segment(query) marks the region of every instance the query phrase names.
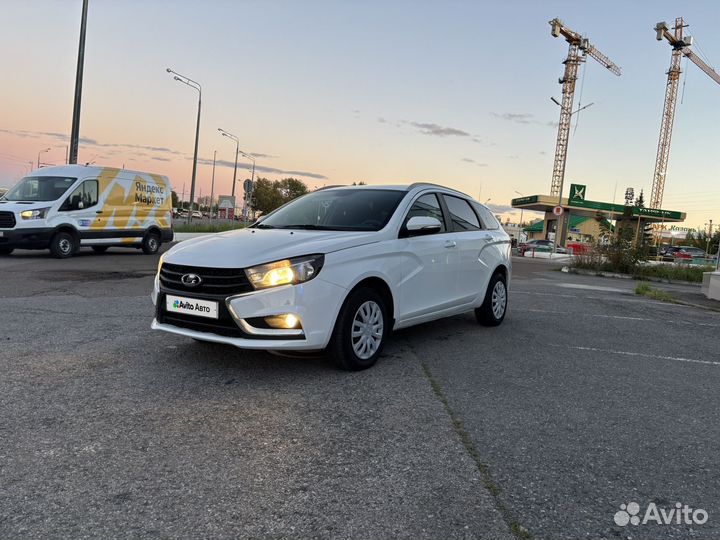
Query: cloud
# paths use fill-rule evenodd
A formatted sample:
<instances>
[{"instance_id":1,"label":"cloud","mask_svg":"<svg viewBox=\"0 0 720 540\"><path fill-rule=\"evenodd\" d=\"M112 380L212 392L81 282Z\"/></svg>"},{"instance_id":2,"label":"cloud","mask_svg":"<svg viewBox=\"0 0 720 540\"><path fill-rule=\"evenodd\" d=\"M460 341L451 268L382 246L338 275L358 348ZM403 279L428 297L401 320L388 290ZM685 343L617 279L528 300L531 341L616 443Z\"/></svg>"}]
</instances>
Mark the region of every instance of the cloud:
<instances>
[{"instance_id":1,"label":"cloud","mask_svg":"<svg viewBox=\"0 0 720 540\"><path fill-rule=\"evenodd\" d=\"M527 113L512 113L508 112L504 113L500 113L492 112L491 115L498 118L508 121L524 124L528 124L532 123L533 114Z\"/></svg>"},{"instance_id":2,"label":"cloud","mask_svg":"<svg viewBox=\"0 0 720 540\"><path fill-rule=\"evenodd\" d=\"M470 137L470 134L460 129L451 127L444 127L434 123L406 122L408 124L418 129L421 134L442 137L451 136Z\"/></svg>"},{"instance_id":3,"label":"cloud","mask_svg":"<svg viewBox=\"0 0 720 540\"><path fill-rule=\"evenodd\" d=\"M268 167L260 165L256 165L255 169L256 173L264 173L304 177L318 179L328 179L325 175L318 173L295 170L287 170L278 168ZM219 167L234 168L235 164L234 161L224 160L217 160L215 165ZM248 171L252 171L252 164L239 162L237 167L240 169L244 169ZM213 161L212 159L204 158L198 158L198 163L205 165L212 165ZM186 157L187 160L191 160L191 157Z\"/></svg>"},{"instance_id":4,"label":"cloud","mask_svg":"<svg viewBox=\"0 0 720 540\"><path fill-rule=\"evenodd\" d=\"M169 158L157 156L154 156L150 158L150 159L158 161L168 162L171 161Z\"/></svg>"},{"instance_id":5,"label":"cloud","mask_svg":"<svg viewBox=\"0 0 720 540\"><path fill-rule=\"evenodd\" d=\"M488 166L488 164L483 162L478 162L473 159L469 158L462 158L461 160L465 162L475 164L475 165L480 167L484 167Z\"/></svg>"}]
</instances>

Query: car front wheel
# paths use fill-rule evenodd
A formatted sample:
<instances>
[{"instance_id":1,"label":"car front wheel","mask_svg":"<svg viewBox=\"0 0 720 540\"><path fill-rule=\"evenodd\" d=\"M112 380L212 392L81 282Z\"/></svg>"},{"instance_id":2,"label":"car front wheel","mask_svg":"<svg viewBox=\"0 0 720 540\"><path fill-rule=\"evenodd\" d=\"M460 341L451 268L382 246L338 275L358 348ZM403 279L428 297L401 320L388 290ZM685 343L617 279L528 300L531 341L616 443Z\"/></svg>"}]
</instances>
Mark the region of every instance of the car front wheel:
<instances>
[{"instance_id":1,"label":"car front wheel","mask_svg":"<svg viewBox=\"0 0 720 540\"><path fill-rule=\"evenodd\" d=\"M78 248L75 237L70 233L62 231L55 234L51 240L49 248L52 255L56 258L63 259L72 256Z\"/></svg>"},{"instance_id":2,"label":"car front wheel","mask_svg":"<svg viewBox=\"0 0 720 540\"><path fill-rule=\"evenodd\" d=\"M374 289L362 288L352 292L341 309L328 348L328 352L335 364L342 369L353 371L367 369L375 364L383 348L390 324L384 299Z\"/></svg>"},{"instance_id":3,"label":"car front wheel","mask_svg":"<svg viewBox=\"0 0 720 540\"><path fill-rule=\"evenodd\" d=\"M503 322L507 308L507 290L506 279L502 273L498 272L493 275L488 286L483 303L479 308L475 309L475 315L477 320L481 325L488 326L498 326Z\"/></svg>"}]
</instances>

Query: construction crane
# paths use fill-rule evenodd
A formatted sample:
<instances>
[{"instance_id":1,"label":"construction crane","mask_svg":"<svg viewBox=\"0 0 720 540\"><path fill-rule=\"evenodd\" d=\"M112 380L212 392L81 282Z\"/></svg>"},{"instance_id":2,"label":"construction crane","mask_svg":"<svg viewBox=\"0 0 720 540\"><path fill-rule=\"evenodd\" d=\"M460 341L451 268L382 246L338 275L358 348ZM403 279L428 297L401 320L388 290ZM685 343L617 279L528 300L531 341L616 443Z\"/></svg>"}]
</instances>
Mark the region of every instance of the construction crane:
<instances>
[{"instance_id":1,"label":"construction crane","mask_svg":"<svg viewBox=\"0 0 720 540\"><path fill-rule=\"evenodd\" d=\"M658 41L667 40L672 47L671 63L668 72L664 107L662 119L650 200L650 208L661 208L666 177L677 95L681 71L681 59L685 56L716 82L720 85L720 75L696 55L690 48L692 44L692 36L683 36L683 30L686 26L682 17L677 17L671 34L666 22L657 23L654 29Z\"/></svg>"},{"instance_id":2,"label":"construction crane","mask_svg":"<svg viewBox=\"0 0 720 540\"><path fill-rule=\"evenodd\" d=\"M562 86L562 100L560 104L560 115L551 187L551 195L561 198L563 187L573 104L577 75L580 64L586 61L586 56L590 56L614 74L620 77L621 69L606 56L590 44L589 40L563 25L560 19L556 18L548 22L551 26L551 36L556 37L564 37L569 45L568 56L564 62L565 66L564 75L559 81Z\"/></svg>"}]
</instances>

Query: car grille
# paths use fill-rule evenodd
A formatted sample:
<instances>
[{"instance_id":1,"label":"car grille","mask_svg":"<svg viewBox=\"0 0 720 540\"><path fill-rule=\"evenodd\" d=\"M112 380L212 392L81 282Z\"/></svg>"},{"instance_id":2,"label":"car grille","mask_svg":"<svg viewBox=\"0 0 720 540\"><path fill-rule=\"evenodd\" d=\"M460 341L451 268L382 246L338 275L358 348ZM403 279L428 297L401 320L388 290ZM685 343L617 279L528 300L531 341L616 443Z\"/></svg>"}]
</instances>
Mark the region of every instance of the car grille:
<instances>
[{"instance_id":1,"label":"car grille","mask_svg":"<svg viewBox=\"0 0 720 540\"><path fill-rule=\"evenodd\" d=\"M183 292L226 296L254 291L243 269L200 267L163 263L159 275L160 283L169 289ZM201 277L201 283L197 286L186 286L181 279L184 274L195 274Z\"/></svg>"},{"instance_id":2,"label":"car grille","mask_svg":"<svg viewBox=\"0 0 720 540\"><path fill-rule=\"evenodd\" d=\"M15 214L11 212L0 212L0 228L14 228L16 224Z\"/></svg>"}]
</instances>

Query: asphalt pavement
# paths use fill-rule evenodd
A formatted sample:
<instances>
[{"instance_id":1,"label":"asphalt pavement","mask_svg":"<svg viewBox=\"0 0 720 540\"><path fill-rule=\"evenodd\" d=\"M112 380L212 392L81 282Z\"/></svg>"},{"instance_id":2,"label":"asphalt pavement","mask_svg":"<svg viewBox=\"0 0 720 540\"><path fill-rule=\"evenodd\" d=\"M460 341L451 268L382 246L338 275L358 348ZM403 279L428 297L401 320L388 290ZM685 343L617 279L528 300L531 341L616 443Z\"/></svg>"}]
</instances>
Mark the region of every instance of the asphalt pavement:
<instances>
[{"instance_id":1,"label":"asphalt pavement","mask_svg":"<svg viewBox=\"0 0 720 540\"><path fill-rule=\"evenodd\" d=\"M148 296L158 257L114 248L104 255L88 252L61 262L42 252L17 252L0 263L0 538L514 538L529 534L536 538L720 538L720 485L718 473L720 355L716 354L720 314L634 296L634 282L564 274L544 262L515 259L508 317L500 328L479 328L471 313L394 333L377 367L361 373L338 372L323 358L290 358L208 344L149 330L153 310ZM650 502L667 509L679 502L708 512L704 525L616 525L613 518L623 504L635 501L643 512Z\"/></svg>"}]
</instances>

